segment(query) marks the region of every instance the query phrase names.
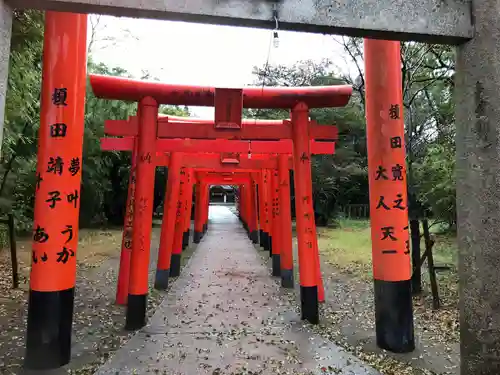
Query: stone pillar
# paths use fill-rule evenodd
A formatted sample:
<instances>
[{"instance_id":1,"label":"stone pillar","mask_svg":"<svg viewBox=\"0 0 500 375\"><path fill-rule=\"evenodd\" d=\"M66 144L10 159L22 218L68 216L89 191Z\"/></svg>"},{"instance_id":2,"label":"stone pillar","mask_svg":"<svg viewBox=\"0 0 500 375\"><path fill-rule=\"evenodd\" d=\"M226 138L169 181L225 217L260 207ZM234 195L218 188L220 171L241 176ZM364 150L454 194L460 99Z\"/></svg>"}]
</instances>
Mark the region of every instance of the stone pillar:
<instances>
[{"instance_id":1,"label":"stone pillar","mask_svg":"<svg viewBox=\"0 0 500 375\"><path fill-rule=\"evenodd\" d=\"M497 374L500 367L500 283L500 273L498 269L500 262L500 160L500 52L500 16L497 10L500 6L500 0L474 0L471 5L475 23L475 38L458 48L457 53L455 104L456 102L456 135L457 163L456 167L458 228L461 349L461 375Z\"/></svg>"},{"instance_id":2,"label":"stone pillar","mask_svg":"<svg viewBox=\"0 0 500 375\"><path fill-rule=\"evenodd\" d=\"M3 139L3 134L5 110L6 93L8 84L8 76L10 52L10 48L12 24L13 10L2 0L0 0L0 159L1 157Z\"/></svg>"}]
</instances>

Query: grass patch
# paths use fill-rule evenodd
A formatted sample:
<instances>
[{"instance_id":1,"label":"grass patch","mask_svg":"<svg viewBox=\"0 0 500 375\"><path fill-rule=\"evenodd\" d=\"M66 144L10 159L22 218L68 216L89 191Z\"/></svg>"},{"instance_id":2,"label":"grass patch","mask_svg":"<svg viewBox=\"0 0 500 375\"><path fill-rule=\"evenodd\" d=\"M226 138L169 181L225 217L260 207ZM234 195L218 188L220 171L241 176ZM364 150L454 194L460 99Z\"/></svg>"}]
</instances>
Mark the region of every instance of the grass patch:
<instances>
[{"instance_id":1,"label":"grass patch","mask_svg":"<svg viewBox=\"0 0 500 375\"><path fill-rule=\"evenodd\" d=\"M318 241L320 252L325 261L333 265L342 271L347 274L354 274L365 279L372 279L372 255L370 222L366 220L343 219L339 221L339 228L318 228ZM457 264L457 255L456 240L454 235L439 233L433 233L436 241L433 252L436 266L445 264L451 266L455 269ZM422 255L425 248L424 242L422 237L421 246Z\"/></svg>"},{"instance_id":2,"label":"grass patch","mask_svg":"<svg viewBox=\"0 0 500 375\"><path fill-rule=\"evenodd\" d=\"M367 279L371 277L371 242L369 221L359 220L345 219L347 220L339 220L339 228L318 228L318 245L322 256L326 262L333 265L338 268L343 272L349 274L355 274Z\"/></svg>"}]
</instances>

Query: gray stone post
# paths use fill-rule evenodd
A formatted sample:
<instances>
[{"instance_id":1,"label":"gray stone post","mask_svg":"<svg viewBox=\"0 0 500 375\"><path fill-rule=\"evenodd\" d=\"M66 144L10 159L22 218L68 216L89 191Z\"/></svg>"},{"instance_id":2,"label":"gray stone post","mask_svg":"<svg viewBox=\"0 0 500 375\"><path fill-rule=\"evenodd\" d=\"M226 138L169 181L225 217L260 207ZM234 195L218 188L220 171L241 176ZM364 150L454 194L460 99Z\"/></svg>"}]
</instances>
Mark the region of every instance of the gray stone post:
<instances>
[{"instance_id":1,"label":"gray stone post","mask_svg":"<svg viewBox=\"0 0 500 375\"><path fill-rule=\"evenodd\" d=\"M472 12L475 23L475 37L457 49L456 97L457 195L460 292L461 375L483 375L500 373L500 12L500 0L473 0L472 5Z\"/></svg>"},{"instance_id":2,"label":"gray stone post","mask_svg":"<svg viewBox=\"0 0 500 375\"><path fill-rule=\"evenodd\" d=\"M10 48L12 25L12 21L13 11L8 4L5 3L4 0L0 0L0 158L1 160L1 155L3 139L3 134L5 110L5 105L8 82L8 72L9 66Z\"/></svg>"}]
</instances>

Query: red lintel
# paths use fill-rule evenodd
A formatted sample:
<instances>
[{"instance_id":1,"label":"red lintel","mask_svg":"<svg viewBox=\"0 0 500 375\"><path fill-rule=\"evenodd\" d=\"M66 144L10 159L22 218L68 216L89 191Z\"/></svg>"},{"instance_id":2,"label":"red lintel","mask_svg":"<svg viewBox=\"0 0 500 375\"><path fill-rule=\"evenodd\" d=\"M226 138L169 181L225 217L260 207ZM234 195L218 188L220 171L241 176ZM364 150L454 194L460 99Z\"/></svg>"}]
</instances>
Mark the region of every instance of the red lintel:
<instances>
[{"instance_id":1,"label":"red lintel","mask_svg":"<svg viewBox=\"0 0 500 375\"><path fill-rule=\"evenodd\" d=\"M182 158L182 165L185 167L198 169L201 168L209 170L226 171L239 170L243 169L247 170L276 169L279 165L276 157L270 157L266 159L256 159L241 158L238 164L225 164L221 162L220 157L204 157L197 154L184 154ZM165 154L156 155L155 161L157 166L168 166L169 162L169 155ZM291 167L292 164L291 159L289 162Z\"/></svg>"},{"instance_id":2,"label":"red lintel","mask_svg":"<svg viewBox=\"0 0 500 375\"><path fill-rule=\"evenodd\" d=\"M164 84L160 82L137 80L114 76L90 75L90 83L95 96L99 98L139 102L144 97L151 96L160 104L199 106L214 106L215 87ZM348 85L337 85L333 86L293 87L243 87L243 108L279 108L290 109L298 103L303 102L310 108L320 108L341 107L348 104L352 91L352 87Z\"/></svg>"},{"instance_id":3,"label":"red lintel","mask_svg":"<svg viewBox=\"0 0 500 375\"><path fill-rule=\"evenodd\" d=\"M235 168L231 168L221 167L219 168L214 168L216 169L210 168L195 168L194 167L195 171L202 172L207 172L224 173L241 172L245 172L250 173L259 172L262 170L258 169L253 169Z\"/></svg>"},{"instance_id":4,"label":"red lintel","mask_svg":"<svg viewBox=\"0 0 500 375\"><path fill-rule=\"evenodd\" d=\"M225 172L225 173L209 171L210 172L195 170L195 176L197 180L210 181L223 183L223 181L229 181L244 180L245 182L249 182L251 177L251 173L256 173L254 172Z\"/></svg>"},{"instance_id":5,"label":"red lintel","mask_svg":"<svg viewBox=\"0 0 500 375\"><path fill-rule=\"evenodd\" d=\"M238 172L240 171L232 172L222 172L206 171L194 170L195 176L195 177L200 179L203 178L227 178L244 177L248 177L250 176L250 172Z\"/></svg>"},{"instance_id":6,"label":"red lintel","mask_svg":"<svg viewBox=\"0 0 500 375\"><path fill-rule=\"evenodd\" d=\"M293 145L291 140L272 141L251 141L229 140L202 140L180 139L157 139L157 152L172 152L201 153L199 152L214 153L228 152L235 153L248 153L249 151L253 154L265 154L269 153L278 154L291 154L293 151ZM104 151L131 151L133 148L134 137L125 137L123 138L101 138L101 149ZM335 150L335 142L318 142L311 139L311 154L334 154Z\"/></svg>"},{"instance_id":7,"label":"red lintel","mask_svg":"<svg viewBox=\"0 0 500 375\"><path fill-rule=\"evenodd\" d=\"M160 120L158 123L158 138L180 138L203 139L229 139L252 140L269 140L292 139L292 134L290 122L285 120L282 125L279 125L243 124L241 129L234 130L230 129L218 130L213 127L203 123L179 122L172 122ZM136 136L138 133L138 127L137 120L132 118L130 121L124 120L105 120L105 134L112 136ZM311 121L309 127L309 134L311 139L322 140L336 140L338 137L338 130L336 126L330 125L319 125Z\"/></svg>"},{"instance_id":8,"label":"red lintel","mask_svg":"<svg viewBox=\"0 0 500 375\"><path fill-rule=\"evenodd\" d=\"M221 184L227 184L229 185L234 184L234 185L250 183L251 179L251 177L250 176L242 177L225 177L221 176L219 177L213 176L215 177L206 177L202 179L204 183L216 185Z\"/></svg>"},{"instance_id":9,"label":"red lintel","mask_svg":"<svg viewBox=\"0 0 500 375\"><path fill-rule=\"evenodd\" d=\"M214 125L214 119L208 119L192 117L187 117L175 116L159 114L157 119L160 121L181 122L202 123L200 124ZM250 125L254 124L267 125L281 125L285 121L289 121L289 119L276 120L262 119L246 119L242 119L242 124ZM130 116L129 121L136 118L136 116Z\"/></svg>"}]
</instances>

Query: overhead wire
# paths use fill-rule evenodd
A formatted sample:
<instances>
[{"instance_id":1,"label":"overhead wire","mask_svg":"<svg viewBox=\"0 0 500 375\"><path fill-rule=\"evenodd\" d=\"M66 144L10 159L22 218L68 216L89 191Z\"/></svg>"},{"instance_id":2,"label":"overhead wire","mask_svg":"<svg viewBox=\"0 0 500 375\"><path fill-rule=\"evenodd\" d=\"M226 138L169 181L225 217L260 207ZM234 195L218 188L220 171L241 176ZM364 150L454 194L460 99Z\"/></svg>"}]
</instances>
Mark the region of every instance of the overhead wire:
<instances>
[{"instance_id":1,"label":"overhead wire","mask_svg":"<svg viewBox=\"0 0 500 375\"><path fill-rule=\"evenodd\" d=\"M278 35L279 24L278 17L278 13L276 4L274 4L273 9L273 18L275 23L275 27L272 31L268 46L267 54L266 59L264 66L263 73L261 76L262 81L261 88L261 95L263 96L264 89L266 85L266 80L269 74L269 65L271 54L272 47L276 39L277 41ZM257 118L261 113L260 107L255 113L254 118Z\"/></svg>"},{"instance_id":2,"label":"overhead wire","mask_svg":"<svg viewBox=\"0 0 500 375\"><path fill-rule=\"evenodd\" d=\"M271 36L269 41L265 64L264 65L263 74L259 76L262 80L261 89L261 96L265 95L264 94L264 89L266 85L266 80L268 76L269 72L269 65L273 43L277 48L277 43L274 42L278 37L278 31L279 25L277 8L275 3L273 10L273 16L275 24L275 28L272 31ZM254 120L258 119L262 112L262 108L258 108L254 113ZM251 140L249 143L248 157L251 159Z\"/></svg>"}]
</instances>

